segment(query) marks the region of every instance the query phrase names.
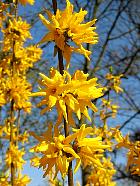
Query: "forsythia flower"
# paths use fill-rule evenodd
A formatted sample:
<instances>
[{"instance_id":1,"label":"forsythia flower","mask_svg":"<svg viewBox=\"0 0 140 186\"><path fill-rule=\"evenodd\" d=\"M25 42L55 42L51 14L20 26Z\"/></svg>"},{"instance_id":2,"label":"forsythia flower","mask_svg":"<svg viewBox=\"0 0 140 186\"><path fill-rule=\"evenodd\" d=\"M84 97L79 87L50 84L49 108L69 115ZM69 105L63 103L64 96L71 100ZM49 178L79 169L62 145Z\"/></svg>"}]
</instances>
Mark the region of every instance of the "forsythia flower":
<instances>
[{"instance_id":1,"label":"forsythia flower","mask_svg":"<svg viewBox=\"0 0 140 186\"><path fill-rule=\"evenodd\" d=\"M3 89L2 91L0 86L0 107L6 104L5 95L3 92Z\"/></svg>"},{"instance_id":2,"label":"forsythia flower","mask_svg":"<svg viewBox=\"0 0 140 186\"><path fill-rule=\"evenodd\" d=\"M22 77L20 77L16 74L12 76L14 77L8 77L7 79L3 78L2 81L2 89L4 96L5 102L7 103L11 101L12 100L14 100L14 108L15 110L19 109L23 109L26 112L30 112L31 108L31 103L29 101L29 97L31 93L31 87L30 83L27 82L24 76Z\"/></svg>"},{"instance_id":3,"label":"forsythia flower","mask_svg":"<svg viewBox=\"0 0 140 186\"><path fill-rule=\"evenodd\" d=\"M115 90L117 93L122 92L123 92L123 90L120 86L121 82L121 78L123 75L123 74L116 76L115 76L111 74L107 74L106 77L107 80L110 80L111 84L110 83L111 88Z\"/></svg>"},{"instance_id":4,"label":"forsythia flower","mask_svg":"<svg viewBox=\"0 0 140 186\"><path fill-rule=\"evenodd\" d=\"M14 186L25 186L29 184L31 180L27 175L22 176L21 173L18 173L18 177L15 178L14 183L15 181Z\"/></svg>"},{"instance_id":5,"label":"forsythia flower","mask_svg":"<svg viewBox=\"0 0 140 186\"><path fill-rule=\"evenodd\" d=\"M22 176L22 175L19 171L18 175L14 178L14 186L26 186L30 183L31 179L26 175ZM8 176L3 176L5 177L0 177L0 186L11 186L10 181L8 181Z\"/></svg>"},{"instance_id":6,"label":"forsythia flower","mask_svg":"<svg viewBox=\"0 0 140 186\"><path fill-rule=\"evenodd\" d=\"M118 148L123 147L127 149L128 149L127 158L128 156L127 166L127 170L129 169L131 173L131 174L135 174L139 176L140 176L140 141L137 141L133 143L134 142L129 141L129 136L127 135L124 137L120 134L118 132L115 138L118 143L116 146Z\"/></svg>"},{"instance_id":7,"label":"forsythia flower","mask_svg":"<svg viewBox=\"0 0 140 186\"><path fill-rule=\"evenodd\" d=\"M98 110L92 102L92 100L99 97L103 95L102 90L102 88L96 88L99 86L96 81L97 81L97 78L93 78L89 80L87 80L88 74L85 74L81 71L77 70L71 78L71 76L66 70L62 76L57 70L52 69L51 68L50 73L51 79L46 76L42 74L39 75L44 79L40 81L41 86L44 88L40 88L40 91L36 93L33 93L32 96L45 96L43 100L39 103L39 106L43 105L47 105L47 108L44 108L41 113L43 113L50 110L52 107L56 105L58 113L59 119L59 121L61 121L63 117L63 115L67 122L69 120L71 124L73 123L72 114L73 111L77 114L79 121L81 117L81 113L83 113L90 121L91 119L88 113L87 106L93 110L95 112ZM67 110L68 112L68 117L67 114Z\"/></svg>"},{"instance_id":8,"label":"forsythia flower","mask_svg":"<svg viewBox=\"0 0 140 186\"><path fill-rule=\"evenodd\" d=\"M127 155L128 157L127 170L130 166L130 170L132 174L136 174L136 175L140 176L140 141L136 141L135 143L130 145L128 154Z\"/></svg>"},{"instance_id":9,"label":"forsythia flower","mask_svg":"<svg viewBox=\"0 0 140 186\"><path fill-rule=\"evenodd\" d=\"M93 31L97 28L92 26L95 24L96 19L86 23L82 23L86 14L87 14L87 11L80 9L80 13L73 13L73 6L70 2L69 0L66 0L66 4L67 4L66 8L64 11L60 11L58 8L55 16L49 11L47 10L46 12L50 21L47 20L44 16L40 14L39 16L43 23L47 28L49 31L42 39L40 42L41 43L48 41L54 41L58 47L62 50L64 58L66 59L67 65L68 66L70 62L71 54L73 52L77 52L83 54L89 61L89 55L92 53L83 47L83 43L97 44L98 40L98 36L96 32ZM72 41L77 47L70 46L69 41Z\"/></svg>"},{"instance_id":10,"label":"forsythia flower","mask_svg":"<svg viewBox=\"0 0 140 186\"><path fill-rule=\"evenodd\" d=\"M8 176L5 176L1 177L0 175L0 186L10 186L9 182L8 181Z\"/></svg>"},{"instance_id":11,"label":"forsythia flower","mask_svg":"<svg viewBox=\"0 0 140 186\"><path fill-rule=\"evenodd\" d=\"M7 150L6 155L5 161L7 166L10 167L11 163L12 162L15 169L21 170L23 168L23 164L25 164L25 162L23 158L23 157L25 153L24 149L20 150L19 150L17 146L13 145L10 145L9 149Z\"/></svg>"},{"instance_id":12,"label":"forsythia flower","mask_svg":"<svg viewBox=\"0 0 140 186\"><path fill-rule=\"evenodd\" d=\"M35 46L29 46L25 48L22 48L24 47L18 45L18 42L16 46L15 44L15 61L14 65L17 71L18 70L19 72L23 72L27 70L32 67L33 67L33 64L39 60L40 60L42 54L42 50L39 48ZM12 60L12 56L11 55L11 59L10 61Z\"/></svg>"},{"instance_id":13,"label":"forsythia flower","mask_svg":"<svg viewBox=\"0 0 140 186\"><path fill-rule=\"evenodd\" d=\"M66 141L67 143L73 141L73 145L74 143L73 148L79 157L77 160L76 166L74 171L76 172L81 164L82 162L83 166L85 166L93 164L95 167L102 168L102 164L100 160L101 157L103 157L104 150L109 148L111 146L107 145L104 145L102 141L102 138L100 137L87 138L88 135L92 134L93 130L93 128L91 127L85 127L85 124L84 124L79 128L81 129L73 129L74 133L66 138Z\"/></svg>"},{"instance_id":14,"label":"forsythia flower","mask_svg":"<svg viewBox=\"0 0 140 186\"><path fill-rule=\"evenodd\" d=\"M129 141L128 135L124 136L126 137L120 137L122 138L118 144L117 143L117 148L124 147L128 149L127 158L128 156L127 166L127 170L130 169L131 174L135 174L139 176L140 176L140 141L133 142L135 143Z\"/></svg>"},{"instance_id":15,"label":"forsythia flower","mask_svg":"<svg viewBox=\"0 0 140 186\"><path fill-rule=\"evenodd\" d=\"M85 165L89 164L90 163L94 164L95 168L97 166L102 167L102 165L100 161L100 159L103 155L105 149L109 148L109 146L107 145L102 144L101 138L99 137L90 138L86 138L86 136L91 134L90 133L94 130L90 127L85 128L85 125L82 125L80 129L75 131L74 133L66 137L55 132L53 137L52 132L52 125L49 125L48 130L41 136L36 136L32 131L31 134L34 137L40 142L30 151L39 153L41 152L43 156L39 159L35 157L35 159L33 159L33 163L32 165L36 164L35 160L40 164L39 167L43 167L45 171L44 178L51 171L54 166L55 166L55 171L56 169L55 175L60 171L62 176L64 177L67 173L68 167L70 162L75 158L77 162L75 168L75 172L76 172L81 164L81 162Z\"/></svg>"},{"instance_id":16,"label":"forsythia flower","mask_svg":"<svg viewBox=\"0 0 140 186\"><path fill-rule=\"evenodd\" d=\"M16 126L13 126L13 135L12 133L13 137L13 141L17 141L17 140L23 143L28 142L28 139L29 135L26 130L23 134L19 134L17 137L17 130L18 130ZM8 139L9 140L10 139L10 135L12 134L10 134L11 130L10 132L11 128L10 130L10 124L8 121L6 124L6 121L4 126L1 126L0 124L0 137L4 139Z\"/></svg>"},{"instance_id":17,"label":"forsythia flower","mask_svg":"<svg viewBox=\"0 0 140 186\"><path fill-rule=\"evenodd\" d=\"M103 167L104 168L100 169L93 167L91 173L91 174L92 175L88 176L88 184L85 186L92 186L96 185L103 186L116 186L116 183L112 181L112 177L116 172L116 171L113 166L113 165L110 160L110 158L107 159L105 158L102 159L102 165Z\"/></svg>"},{"instance_id":18,"label":"forsythia flower","mask_svg":"<svg viewBox=\"0 0 140 186\"><path fill-rule=\"evenodd\" d=\"M3 50L6 51L11 49L12 47L13 49L13 42L17 42L22 43L27 39L30 38L30 39L32 38L30 32L29 33L30 26L26 21L22 21L22 18L20 17L19 16L18 20L15 19L11 20L13 21L9 20L9 24L7 28L2 30L2 31L4 34L4 46Z\"/></svg>"},{"instance_id":19,"label":"forsythia flower","mask_svg":"<svg viewBox=\"0 0 140 186\"><path fill-rule=\"evenodd\" d=\"M30 4L33 5L34 4L34 0L19 0L20 3L25 6L28 2ZM15 1L16 0L14 0L14 1Z\"/></svg>"},{"instance_id":20,"label":"forsythia flower","mask_svg":"<svg viewBox=\"0 0 140 186\"><path fill-rule=\"evenodd\" d=\"M104 111L103 109L100 113L100 118L102 119L112 116L112 118L115 118L117 113L117 111L119 107L119 106L115 104L111 104L111 101L105 100L107 99L102 99L102 105L104 109ZM108 109L112 112L111 113L106 111L108 110L106 109Z\"/></svg>"},{"instance_id":21,"label":"forsythia flower","mask_svg":"<svg viewBox=\"0 0 140 186\"><path fill-rule=\"evenodd\" d=\"M65 142L67 138L66 138L62 135L53 134L55 135L53 137L52 134L52 125L49 125L48 129L41 137L37 136L33 133L31 133L39 142L39 144L34 147L31 151L34 152L41 152L43 155L43 157L39 159L41 160L36 159L38 165L38 160L39 162L39 167L43 167L43 170L45 170L45 174L42 176L45 177L51 170L55 165L56 173L57 174L59 170L64 178L67 173L68 168L70 160L70 158L65 154L69 153L69 155L74 157L77 158L78 158L78 156L72 148L70 144L66 142ZM35 163L35 159L33 159L33 165L32 163L33 167Z\"/></svg>"},{"instance_id":22,"label":"forsythia flower","mask_svg":"<svg viewBox=\"0 0 140 186\"><path fill-rule=\"evenodd\" d=\"M14 52L15 58L14 56L14 61L13 65L17 72L23 73L24 74L29 68L33 67L33 64L39 60L40 60L42 54L42 50L36 46L31 46L33 45L26 47L26 48L21 45L21 43L17 42L16 42L14 46L15 51ZM1 62L0 67L4 69L6 74L6 69L7 71L10 66L12 60L13 62L13 57L12 53L8 52L10 53L7 53L7 56L3 57L5 58L1 60Z\"/></svg>"}]
</instances>

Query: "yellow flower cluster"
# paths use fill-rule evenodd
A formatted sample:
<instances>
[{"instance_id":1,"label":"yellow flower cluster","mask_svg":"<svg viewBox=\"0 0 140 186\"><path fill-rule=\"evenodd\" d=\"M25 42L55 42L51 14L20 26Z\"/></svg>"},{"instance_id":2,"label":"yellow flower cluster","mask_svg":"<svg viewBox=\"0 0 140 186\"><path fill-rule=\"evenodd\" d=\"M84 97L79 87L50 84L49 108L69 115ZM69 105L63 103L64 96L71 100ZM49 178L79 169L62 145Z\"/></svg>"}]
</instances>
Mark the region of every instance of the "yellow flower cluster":
<instances>
[{"instance_id":1,"label":"yellow flower cluster","mask_svg":"<svg viewBox=\"0 0 140 186\"><path fill-rule=\"evenodd\" d=\"M129 140L129 136L127 135L124 137L120 136L118 141L119 143L117 144L117 148L124 147L127 149L128 149L127 158L128 156L127 167L127 171L128 169L131 173L132 174L140 176L140 141L132 142Z\"/></svg>"},{"instance_id":2,"label":"yellow flower cluster","mask_svg":"<svg viewBox=\"0 0 140 186\"><path fill-rule=\"evenodd\" d=\"M10 186L10 185L8 181L8 175L6 176L1 176L0 178L0 182L1 186Z\"/></svg>"},{"instance_id":3,"label":"yellow flower cluster","mask_svg":"<svg viewBox=\"0 0 140 186\"><path fill-rule=\"evenodd\" d=\"M18 134L18 130L16 126L13 126L13 130L11 135L10 121L7 118L7 121L5 121L5 125L4 126L0 126L0 138L8 140L10 140L12 134L13 140L13 142L10 142L10 144L6 152L5 159L7 170L4 176L2 173L2 178L0 178L0 185L3 186L11 186L11 184L9 178L11 177L10 172L11 166L11 162L16 174L14 180L14 186L26 186L30 181L29 177L27 175L23 175L22 177L21 171L22 173L23 166L26 162L23 158L24 154L25 156L25 152L24 148L19 149L16 143L19 142L23 144L23 143L28 142L28 138L29 136L26 131L22 134Z\"/></svg>"},{"instance_id":4,"label":"yellow flower cluster","mask_svg":"<svg viewBox=\"0 0 140 186\"><path fill-rule=\"evenodd\" d=\"M136 141L136 142L130 145L128 155L127 153L128 157L127 170L129 167L132 174L136 174L136 175L140 176L140 141Z\"/></svg>"},{"instance_id":5,"label":"yellow flower cluster","mask_svg":"<svg viewBox=\"0 0 140 186\"><path fill-rule=\"evenodd\" d=\"M47 20L44 16L40 14L40 18L43 23L47 28L49 31L42 39L39 43L43 43L47 41L54 41L57 47L58 47L62 50L64 58L65 58L67 63L67 68L69 65L72 52L77 52L84 55L89 61L89 55L92 53L83 47L83 43L97 44L98 40L98 36L96 32L93 31L97 28L92 26L95 24L96 19L86 23L82 23L84 20L84 18L87 13L87 11L80 9L80 12L73 12L73 6L70 2L69 0L66 0L66 5L67 3L66 9L62 11L58 9L57 10L56 15L54 15L49 11L47 10L46 12L50 21ZM71 47L70 42L74 43ZM75 43L76 47L73 47Z\"/></svg>"},{"instance_id":6,"label":"yellow flower cluster","mask_svg":"<svg viewBox=\"0 0 140 186\"><path fill-rule=\"evenodd\" d=\"M13 134L12 132L13 141L17 142L16 141L20 142L19 141L23 143L28 142L28 139L29 135L26 130L24 133L20 134L19 133L17 137L17 132L18 130L16 126L13 126ZM10 134L11 136L10 131L11 133L10 127L10 123L9 121L5 121L4 125L2 125L4 126L0 125L0 138L9 140L10 138Z\"/></svg>"},{"instance_id":7,"label":"yellow flower cluster","mask_svg":"<svg viewBox=\"0 0 140 186\"><path fill-rule=\"evenodd\" d=\"M35 1L33 0L19 0L19 3L22 3L20 4L25 6L27 4L33 5ZM13 0L13 3L17 2L15 1L17 0Z\"/></svg>"},{"instance_id":8,"label":"yellow flower cluster","mask_svg":"<svg viewBox=\"0 0 140 186\"><path fill-rule=\"evenodd\" d=\"M66 138L62 135L55 132L53 137L52 130L52 125L50 124L47 131L40 136L38 136L32 132L31 135L32 135L40 142L30 151L43 154L41 158L34 158L32 164L34 166L39 165L39 167L43 167L44 172L45 170L44 178L51 171L54 166L55 166L55 171L56 169L55 176L60 170L60 172L63 178L67 173L69 164L72 160L76 159L76 161L75 172L76 172L81 164L81 163L85 166L88 164L93 164L96 168L98 165L98 168L103 168L102 164L99 159L103 156L104 150L109 148L111 146L107 145L103 145L101 137L86 138L89 134L93 132L93 128L92 127L88 127L86 128L84 124L79 128L81 129L74 130L74 133L66 137Z\"/></svg>"},{"instance_id":9,"label":"yellow flower cluster","mask_svg":"<svg viewBox=\"0 0 140 186\"><path fill-rule=\"evenodd\" d=\"M116 186L116 182L112 181L112 179L113 175L117 172L116 171L113 166L112 161L111 163L110 158L107 159L105 158L102 159L102 165L103 167L104 168L100 169L93 167L91 171L91 175L89 176L88 177L88 182L87 180L88 184L86 186L94 185L96 186L100 185L98 186Z\"/></svg>"},{"instance_id":10,"label":"yellow flower cluster","mask_svg":"<svg viewBox=\"0 0 140 186\"><path fill-rule=\"evenodd\" d=\"M117 114L117 111L119 107L118 105L114 104L111 103L111 100L107 101L109 100L103 99L102 100L102 104L103 110L100 111L100 118L103 120L106 118L110 117L115 118Z\"/></svg>"},{"instance_id":11,"label":"yellow flower cluster","mask_svg":"<svg viewBox=\"0 0 140 186\"><path fill-rule=\"evenodd\" d=\"M3 102L8 103L12 101L13 99L14 103L14 108L15 110L22 109L26 112L30 112L31 107L31 103L29 101L29 97L31 93L31 87L30 82L29 84L25 78L25 76L23 77L21 77L17 74L13 74L15 75L6 78L2 78L2 85L1 89L2 93L2 103L0 102L1 105ZM1 99L1 95L0 97Z\"/></svg>"},{"instance_id":12,"label":"yellow flower cluster","mask_svg":"<svg viewBox=\"0 0 140 186\"><path fill-rule=\"evenodd\" d=\"M20 172L16 178L15 178L14 182L14 186L25 186L30 183L31 180L30 179L27 175L22 176ZM8 176L3 176L5 177L0 177L0 186L11 186L11 184L8 180Z\"/></svg>"},{"instance_id":13,"label":"yellow flower cluster","mask_svg":"<svg viewBox=\"0 0 140 186\"><path fill-rule=\"evenodd\" d=\"M42 110L41 113L43 113L50 110L52 107L56 105L58 113L59 121L61 121L63 116L70 124L74 123L72 117L72 112L76 113L77 116L80 121L81 115L82 112L90 121L91 119L88 113L87 106L93 110L95 113L97 110L96 106L92 103L92 100L99 97L103 95L102 90L104 89L99 87L99 84L97 84L97 78L93 78L89 80L87 79L89 74L85 74L81 71L77 70L72 77L67 71L64 71L64 74L62 75L56 70L52 68L50 71L50 78L42 74L39 75L43 78L40 82L40 85L44 87L39 89L41 90L40 91L32 94L32 96L45 96L43 100L39 103L39 106L46 105L48 106Z\"/></svg>"},{"instance_id":14,"label":"yellow flower cluster","mask_svg":"<svg viewBox=\"0 0 140 186\"><path fill-rule=\"evenodd\" d=\"M36 46L32 46L26 47L21 46L21 45L22 44L17 42L14 46L14 54L15 52L14 61L14 68L20 73L25 74L28 69L33 67L33 64L39 60L40 60L40 57L42 53L42 50ZM10 65L12 60L13 62L13 57L11 52L9 50L9 53L4 52L7 56L7 57L2 59L1 62L0 67L4 69L8 69L6 70L7 72Z\"/></svg>"},{"instance_id":15,"label":"yellow flower cluster","mask_svg":"<svg viewBox=\"0 0 140 186\"><path fill-rule=\"evenodd\" d=\"M25 20L24 22L20 16L18 19L19 20L13 19L14 20L9 20L8 27L2 30L2 31L4 34L4 40L3 45L4 45L3 49L4 51L8 51L12 49L13 47L13 41L15 46L15 44L22 46L21 45L26 41L26 39L32 38L30 32L29 33L30 26Z\"/></svg>"},{"instance_id":16,"label":"yellow flower cluster","mask_svg":"<svg viewBox=\"0 0 140 186\"><path fill-rule=\"evenodd\" d=\"M39 60L41 56L42 52L42 50L36 46L32 46L24 47L24 44L27 39L32 38L30 32L29 33L30 25L28 24L19 17L18 20L14 19L13 20L9 20L8 27L2 30L4 37L2 52L3 53L0 66L0 106L2 106L12 101L14 102L14 108L15 110L22 109L26 112L30 112L31 108L31 104L29 100L30 93L32 88L31 89L31 84L27 81L26 77L26 73L29 68L33 66L33 64Z\"/></svg>"},{"instance_id":17,"label":"yellow flower cluster","mask_svg":"<svg viewBox=\"0 0 140 186\"><path fill-rule=\"evenodd\" d=\"M24 163L25 165L25 162L23 158L23 157L25 153L24 149L21 150L21 148L19 151L18 147L12 144L11 144L8 150L7 149L5 160L7 167L10 167L11 166L11 162L12 163L15 169L18 170L22 170L23 166Z\"/></svg>"},{"instance_id":18,"label":"yellow flower cluster","mask_svg":"<svg viewBox=\"0 0 140 186\"><path fill-rule=\"evenodd\" d=\"M116 93L123 92L123 90L120 86L121 82L121 78L123 75L122 74L117 76L111 74L107 74L106 77L106 79L110 81L110 85L109 86L114 90L115 90Z\"/></svg>"},{"instance_id":19,"label":"yellow flower cluster","mask_svg":"<svg viewBox=\"0 0 140 186\"><path fill-rule=\"evenodd\" d=\"M26 175L22 176L21 172L20 174L19 172L18 175L16 179L15 180L14 186L26 186L30 183L31 179Z\"/></svg>"},{"instance_id":20,"label":"yellow flower cluster","mask_svg":"<svg viewBox=\"0 0 140 186\"><path fill-rule=\"evenodd\" d=\"M17 114L16 110L20 115L20 110L23 110L25 112L30 112L31 108L31 104L29 100L31 93L32 88L31 84L27 81L26 74L27 72L33 65L36 62L41 58L42 50L36 46L31 45L24 48L25 41L32 38L29 30L31 26L25 21L23 21L21 17L16 18L12 15L6 18L7 22L7 27L2 27L4 19L2 19L2 25L0 22L2 29L3 37L3 41L1 46L0 59L0 107L5 105L11 103L11 107L10 110L13 116L8 117L5 121L4 125L0 126L0 136L2 139L9 140L9 146L6 152L5 160L6 168L5 176L3 176L0 180L0 185L5 186L11 186L11 183L15 186L25 186L31 181L27 175L22 175L21 173L23 166L26 162L23 158L25 152L24 148L19 149L18 144L28 142L28 136L27 132L22 133L24 134L19 133L20 129L19 128L19 123ZM18 1L21 3L34 2L32 1ZM0 9L4 10L4 3ZM3 15L6 12L2 11ZM13 183L11 182L13 176ZM18 123L16 127L16 122Z\"/></svg>"}]
</instances>

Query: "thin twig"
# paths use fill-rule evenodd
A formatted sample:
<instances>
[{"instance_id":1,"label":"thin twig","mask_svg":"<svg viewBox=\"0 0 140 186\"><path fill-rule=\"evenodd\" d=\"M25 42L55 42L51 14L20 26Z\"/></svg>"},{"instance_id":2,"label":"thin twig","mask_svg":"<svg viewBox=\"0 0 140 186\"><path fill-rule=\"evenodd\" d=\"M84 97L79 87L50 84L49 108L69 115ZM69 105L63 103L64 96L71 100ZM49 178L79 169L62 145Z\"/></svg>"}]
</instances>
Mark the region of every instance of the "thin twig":
<instances>
[{"instance_id":1,"label":"thin twig","mask_svg":"<svg viewBox=\"0 0 140 186\"><path fill-rule=\"evenodd\" d=\"M126 125L128 123L133 119L139 114L140 114L140 110L139 110L127 120L125 121L119 129L120 130L122 130Z\"/></svg>"}]
</instances>

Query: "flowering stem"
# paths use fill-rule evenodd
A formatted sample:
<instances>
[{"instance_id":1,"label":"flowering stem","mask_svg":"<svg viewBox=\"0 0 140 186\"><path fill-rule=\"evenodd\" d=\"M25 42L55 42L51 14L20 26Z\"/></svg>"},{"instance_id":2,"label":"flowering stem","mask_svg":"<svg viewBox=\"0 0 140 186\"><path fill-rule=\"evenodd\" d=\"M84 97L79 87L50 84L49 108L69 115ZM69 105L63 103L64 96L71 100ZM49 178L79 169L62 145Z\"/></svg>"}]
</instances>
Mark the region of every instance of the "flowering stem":
<instances>
[{"instance_id":1,"label":"flowering stem","mask_svg":"<svg viewBox=\"0 0 140 186\"><path fill-rule=\"evenodd\" d=\"M64 74L64 70L63 57L62 51L59 47L58 49L58 54L59 68L60 74L62 75ZM73 182L73 175L72 164L72 160L69 164L68 171L68 186L72 186L74 185ZM64 128L65 136L66 138L69 134L69 131L68 124L64 118ZM57 0L52 0L53 6L54 14L56 14L57 8ZM67 111L67 107L66 105L66 109Z\"/></svg>"},{"instance_id":2,"label":"flowering stem","mask_svg":"<svg viewBox=\"0 0 140 186\"><path fill-rule=\"evenodd\" d=\"M10 147L11 149L11 145L16 145L16 144L13 137L13 134L14 130L13 132L14 117L14 101L12 98L11 102L10 113ZM11 154L11 164L10 168L11 176L11 186L14 186L15 172L16 171L13 163L13 158ZM13 40L12 56L11 67L11 74L13 77L14 73L14 69L15 53L15 40ZM14 3L14 8L15 12L14 13L16 20L17 18L17 10L18 0L16 0L15 5Z\"/></svg>"}]
</instances>

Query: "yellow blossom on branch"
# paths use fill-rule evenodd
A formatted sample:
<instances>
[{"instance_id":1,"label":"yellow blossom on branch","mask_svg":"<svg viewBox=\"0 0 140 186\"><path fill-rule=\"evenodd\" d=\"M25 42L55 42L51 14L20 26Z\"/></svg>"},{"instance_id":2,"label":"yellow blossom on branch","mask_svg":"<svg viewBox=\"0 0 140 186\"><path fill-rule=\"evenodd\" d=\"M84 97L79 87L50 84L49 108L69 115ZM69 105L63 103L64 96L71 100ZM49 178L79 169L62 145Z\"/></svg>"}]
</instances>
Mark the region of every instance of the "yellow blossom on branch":
<instances>
[{"instance_id":1,"label":"yellow blossom on branch","mask_svg":"<svg viewBox=\"0 0 140 186\"><path fill-rule=\"evenodd\" d=\"M83 124L80 128L81 129L73 129L74 133L66 138L66 140L65 140L67 143L73 141L73 148L77 154L80 158L78 158L76 164L75 169L74 171L76 172L81 164L82 162L83 166L85 166L93 164L94 166L99 168L99 169L103 167L102 164L100 160L103 156L103 154L105 149L109 149L111 147L108 145L104 145L103 141L102 143L102 138L98 136L89 137L89 138L86 136L93 134L93 128L91 127L84 127L87 125Z\"/></svg>"},{"instance_id":2,"label":"yellow blossom on branch","mask_svg":"<svg viewBox=\"0 0 140 186\"><path fill-rule=\"evenodd\" d=\"M118 110L119 106L115 104L112 104L111 100L107 100L103 98L102 100L102 104L103 110L101 110L100 115L100 117L102 120L109 117L115 118Z\"/></svg>"},{"instance_id":3,"label":"yellow blossom on branch","mask_svg":"<svg viewBox=\"0 0 140 186\"><path fill-rule=\"evenodd\" d=\"M96 81L97 81L97 78L93 78L89 80L87 79L89 74L85 74L81 71L77 70L72 77L67 71L64 71L64 74L62 75L56 70L52 68L50 71L50 78L49 78L43 74L39 74L42 78L43 79L39 82L42 87L39 92L33 93L32 92L32 96L44 96L43 100L38 104L39 106L46 105L48 106L42 110L41 113L43 113L50 110L56 105L58 113L59 121L61 121L63 117L63 115L67 122L69 120L71 124L73 123L72 114L72 112L76 113L77 116L80 121L81 115L82 112L91 122L91 119L88 113L88 111L87 107L91 108L94 112L98 112L96 106L91 101L102 96L103 95L102 90L104 88L100 88ZM68 111L68 116L67 114Z\"/></svg>"},{"instance_id":4,"label":"yellow blossom on branch","mask_svg":"<svg viewBox=\"0 0 140 186\"><path fill-rule=\"evenodd\" d=\"M114 91L115 90L116 93L123 92L123 90L120 86L121 82L121 78L123 75L123 74L116 76L111 74L107 74L106 77L106 79L110 81L110 89L111 87Z\"/></svg>"},{"instance_id":5,"label":"yellow blossom on branch","mask_svg":"<svg viewBox=\"0 0 140 186\"><path fill-rule=\"evenodd\" d=\"M85 165L90 164L94 164L95 168L97 166L102 169L102 165L99 159L103 156L104 150L110 147L109 145L103 145L101 137L87 138L87 135L90 135L94 128L90 127L85 128L85 125L82 125L79 130L74 130L74 133L66 137L62 136L64 135L59 134L55 131L53 136L52 133L52 125L49 125L47 131L40 136L38 136L32 132L30 134L36 138L39 142L36 146L31 149L31 151L36 153L40 153L43 155L42 156L39 160L37 157L33 158L33 164L31 165L35 166L39 164L39 167L43 167L44 172L45 170L44 178L51 171L54 166L55 168L55 175L57 175L58 171L60 171L62 176L64 177L67 173L68 168L69 164L72 160L76 159L76 161L75 172L76 172L81 164Z\"/></svg>"},{"instance_id":6,"label":"yellow blossom on branch","mask_svg":"<svg viewBox=\"0 0 140 186\"><path fill-rule=\"evenodd\" d=\"M131 175L132 174L140 176L140 141L136 141L135 143L131 143L131 145L129 147L129 151L127 155L128 159L127 166L127 170L130 168Z\"/></svg>"},{"instance_id":7,"label":"yellow blossom on branch","mask_svg":"<svg viewBox=\"0 0 140 186\"><path fill-rule=\"evenodd\" d=\"M14 55L14 61L13 58L12 53L7 54L7 55L1 62L0 67L4 68L2 69L6 69L10 68L10 65L13 60L13 64L15 70L16 68L16 71L24 74L29 68L33 67L33 64L39 60L40 60L42 54L42 50L36 46L31 46L33 45L26 47L24 47L20 44L22 43L16 42L14 48L15 52L14 50L15 57Z\"/></svg>"},{"instance_id":8,"label":"yellow blossom on branch","mask_svg":"<svg viewBox=\"0 0 140 186\"><path fill-rule=\"evenodd\" d=\"M27 3L31 5L35 4L34 3L34 0L19 0L20 3L25 6ZM16 1L14 0L13 0L14 2Z\"/></svg>"},{"instance_id":9,"label":"yellow blossom on branch","mask_svg":"<svg viewBox=\"0 0 140 186\"><path fill-rule=\"evenodd\" d=\"M12 162L15 169L18 170L22 170L23 166L24 163L25 165L25 162L23 158L23 157L25 153L24 149L19 150L18 147L12 144L10 144L10 146L6 153L5 161L7 166L9 167L11 166L11 162Z\"/></svg>"},{"instance_id":10,"label":"yellow blossom on branch","mask_svg":"<svg viewBox=\"0 0 140 186\"><path fill-rule=\"evenodd\" d=\"M69 158L72 157L79 158L79 157L72 148L72 147L69 143L65 142L66 138L62 135L54 134L54 137L52 134L52 125L49 125L48 130L41 136L39 136L35 135L32 131L31 135L33 135L39 142L36 146L32 148L31 152L42 153L43 156L38 160L35 156L35 160L33 157L33 167L36 163L38 164L39 162L39 167L43 167L43 169L45 172L46 173L42 176L45 177L51 171L54 166L56 171L55 174L56 176L59 170L61 174L64 178L67 173L69 162L73 159ZM68 153L70 157L67 156Z\"/></svg>"},{"instance_id":11,"label":"yellow blossom on branch","mask_svg":"<svg viewBox=\"0 0 140 186\"><path fill-rule=\"evenodd\" d=\"M27 82L25 76L20 77L18 74L14 74L13 76L9 75L11 76L4 78L2 78L1 83L2 81L1 88L0 86L3 96L4 94L5 103L7 103L11 101L12 100L14 100L14 108L15 110L22 109L26 112L30 112L31 108L31 104L29 100L29 96L31 95L31 84Z\"/></svg>"},{"instance_id":12,"label":"yellow blossom on branch","mask_svg":"<svg viewBox=\"0 0 140 186\"><path fill-rule=\"evenodd\" d=\"M85 186L95 185L106 186L116 186L116 182L112 181L112 179L113 175L117 172L116 171L113 166L112 161L111 163L110 158L107 159L105 158L102 159L102 164L103 168L102 169L98 169L98 167L92 167L91 173L90 177L89 175L87 180L88 180L87 182L89 183Z\"/></svg>"},{"instance_id":13,"label":"yellow blossom on branch","mask_svg":"<svg viewBox=\"0 0 140 186\"><path fill-rule=\"evenodd\" d=\"M97 28L93 26L95 24L96 20L96 18L89 22L85 23L83 22L84 18L87 13L87 11L81 9L77 14L77 12L73 12L73 6L70 2L69 0L66 0L66 6L65 10L61 11L62 10L57 9L56 15L53 15L50 11L46 10L47 16L48 14L49 21L42 15L40 14L39 16L44 25L46 26L49 31L42 39L39 43L43 43L47 41L54 41L57 47L58 47L62 50L64 58L66 59L67 65L68 67L69 65L72 52L77 52L83 54L89 61L89 56L91 53L90 51L86 50L83 46L84 43L96 44L98 41L98 36L96 32L94 30ZM77 46L75 47L70 45L70 42L72 42Z\"/></svg>"},{"instance_id":14,"label":"yellow blossom on branch","mask_svg":"<svg viewBox=\"0 0 140 186\"><path fill-rule=\"evenodd\" d=\"M30 32L29 33L30 26L25 20L24 22L20 16L18 19L19 20L13 19L14 20L9 20L8 27L2 30L2 31L4 34L4 39L3 46L4 44L3 51L7 51L12 49L13 47L13 42L17 42L22 43L27 39L30 38L30 39L32 38Z\"/></svg>"},{"instance_id":15,"label":"yellow blossom on branch","mask_svg":"<svg viewBox=\"0 0 140 186\"><path fill-rule=\"evenodd\" d=\"M0 175L0 186L10 186L10 183L8 181L8 176L3 176L1 177Z\"/></svg>"},{"instance_id":16,"label":"yellow blossom on branch","mask_svg":"<svg viewBox=\"0 0 140 186\"><path fill-rule=\"evenodd\" d=\"M26 175L21 176L23 175L19 172L17 177L15 178L14 183L15 181L14 186L26 186L30 183L31 179Z\"/></svg>"},{"instance_id":17,"label":"yellow blossom on branch","mask_svg":"<svg viewBox=\"0 0 140 186\"><path fill-rule=\"evenodd\" d=\"M19 141L23 143L28 142L28 139L29 135L26 130L24 133L20 134L17 136L17 131L18 131L17 127L13 125L13 131L12 136L13 134L12 138L13 136L13 141ZM11 136L10 131L11 133L10 128L10 123L9 121L5 121L5 125L1 126L3 125L0 125L0 136L2 139L6 139L9 140L10 138L10 134Z\"/></svg>"}]
</instances>

